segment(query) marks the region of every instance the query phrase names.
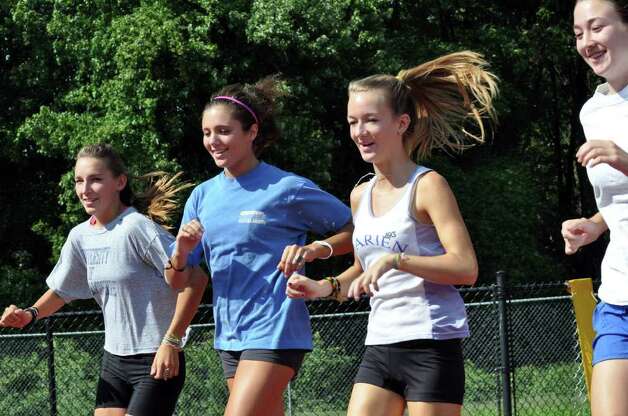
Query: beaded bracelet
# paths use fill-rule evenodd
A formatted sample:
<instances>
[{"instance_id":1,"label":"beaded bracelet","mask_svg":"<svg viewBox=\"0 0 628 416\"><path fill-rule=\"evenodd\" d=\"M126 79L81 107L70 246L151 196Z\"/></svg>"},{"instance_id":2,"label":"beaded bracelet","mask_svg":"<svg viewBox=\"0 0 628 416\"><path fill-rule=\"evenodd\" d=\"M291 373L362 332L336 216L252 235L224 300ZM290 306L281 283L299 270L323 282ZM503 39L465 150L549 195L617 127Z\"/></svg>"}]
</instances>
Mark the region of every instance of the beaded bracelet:
<instances>
[{"instance_id":1,"label":"beaded bracelet","mask_svg":"<svg viewBox=\"0 0 628 416\"><path fill-rule=\"evenodd\" d=\"M324 298L327 299L332 299L342 303L344 299L343 298L341 292L341 285L339 281L336 277L330 276L323 279L330 282L332 289L331 294Z\"/></svg>"},{"instance_id":2,"label":"beaded bracelet","mask_svg":"<svg viewBox=\"0 0 628 416\"><path fill-rule=\"evenodd\" d=\"M183 348L183 343L182 338L177 336L177 335L169 333L167 333L163 338L161 344L170 346L178 350L182 350Z\"/></svg>"}]
</instances>

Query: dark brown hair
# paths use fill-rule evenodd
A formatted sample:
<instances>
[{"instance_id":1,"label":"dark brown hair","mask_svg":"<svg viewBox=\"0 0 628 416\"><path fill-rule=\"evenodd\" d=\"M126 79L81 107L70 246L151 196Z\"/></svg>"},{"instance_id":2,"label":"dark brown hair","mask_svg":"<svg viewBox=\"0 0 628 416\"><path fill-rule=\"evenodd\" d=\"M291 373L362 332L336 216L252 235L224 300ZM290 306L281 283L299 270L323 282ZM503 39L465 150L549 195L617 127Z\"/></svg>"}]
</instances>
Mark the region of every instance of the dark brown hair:
<instances>
[{"instance_id":1,"label":"dark brown hair","mask_svg":"<svg viewBox=\"0 0 628 416\"><path fill-rule=\"evenodd\" d=\"M211 100L205 106L203 112L215 105L224 105L231 109L232 117L240 122L244 131L248 131L256 121L248 109L237 103L228 100L220 99L216 100L215 97L228 96L240 101L250 108L255 114L259 123L257 135L253 143L253 151L258 158L264 149L280 139L281 134L275 118L277 99L285 94L281 82L277 76L271 76L263 79L254 84L233 84L224 87L211 96Z\"/></svg>"}]
</instances>

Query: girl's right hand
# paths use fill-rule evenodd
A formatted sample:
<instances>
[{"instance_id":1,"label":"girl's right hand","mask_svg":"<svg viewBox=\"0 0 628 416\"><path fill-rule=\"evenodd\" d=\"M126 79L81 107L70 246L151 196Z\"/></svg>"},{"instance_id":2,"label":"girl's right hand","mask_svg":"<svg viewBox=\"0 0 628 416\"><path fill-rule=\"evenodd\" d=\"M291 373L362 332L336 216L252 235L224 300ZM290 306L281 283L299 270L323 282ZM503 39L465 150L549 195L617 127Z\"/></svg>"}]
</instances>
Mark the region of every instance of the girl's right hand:
<instances>
[{"instance_id":1,"label":"girl's right hand","mask_svg":"<svg viewBox=\"0 0 628 416\"><path fill-rule=\"evenodd\" d=\"M313 299L329 296L332 290L331 283L326 280L321 280L317 281L297 273L293 273L288 280L286 290L286 295L290 298L296 299L300 298Z\"/></svg>"},{"instance_id":2,"label":"girl's right hand","mask_svg":"<svg viewBox=\"0 0 628 416\"><path fill-rule=\"evenodd\" d=\"M176 237L176 251L187 254L191 252L198 244L201 240L204 232L204 229L198 219L194 219L181 227Z\"/></svg>"},{"instance_id":3,"label":"girl's right hand","mask_svg":"<svg viewBox=\"0 0 628 416\"><path fill-rule=\"evenodd\" d=\"M568 256L576 252L582 247L598 239L601 234L605 231L604 227L588 218L581 218L577 219L572 219L562 222L561 233L563 237L565 245L565 252Z\"/></svg>"},{"instance_id":4,"label":"girl's right hand","mask_svg":"<svg viewBox=\"0 0 628 416\"><path fill-rule=\"evenodd\" d=\"M24 327L30 323L34 316L31 313L19 308L15 305L11 305L6 308L2 315L0 319L0 326L3 327L17 328L20 329Z\"/></svg>"}]
</instances>

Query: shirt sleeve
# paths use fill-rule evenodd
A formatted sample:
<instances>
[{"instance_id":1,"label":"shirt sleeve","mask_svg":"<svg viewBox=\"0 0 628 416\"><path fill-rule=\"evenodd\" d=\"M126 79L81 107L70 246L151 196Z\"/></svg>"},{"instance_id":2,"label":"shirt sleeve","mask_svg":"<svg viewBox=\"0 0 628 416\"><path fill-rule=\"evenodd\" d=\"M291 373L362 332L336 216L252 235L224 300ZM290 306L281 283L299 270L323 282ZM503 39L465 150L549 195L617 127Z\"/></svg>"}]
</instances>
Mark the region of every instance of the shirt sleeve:
<instances>
[{"instance_id":1,"label":"shirt sleeve","mask_svg":"<svg viewBox=\"0 0 628 416\"><path fill-rule=\"evenodd\" d=\"M198 219L197 208L196 210L198 198L197 193L198 195L197 187L191 194L186 203L184 208L183 217L181 222L181 226L189 222L194 219ZM187 264L191 266L196 266L200 264L202 260L204 252L202 240L188 256ZM171 254L175 246L175 242L173 241L170 246L169 254Z\"/></svg>"},{"instance_id":2,"label":"shirt sleeve","mask_svg":"<svg viewBox=\"0 0 628 416\"><path fill-rule=\"evenodd\" d=\"M174 237L167 231L157 224L152 224L152 232L146 236L147 243L143 248L143 253L142 257L144 261L152 266L162 275L169 258L170 247L175 241Z\"/></svg>"},{"instance_id":3,"label":"shirt sleeve","mask_svg":"<svg viewBox=\"0 0 628 416\"><path fill-rule=\"evenodd\" d=\"M337 198L329 193L320 189L319 187L309 180L305 180L303 184L296 193L293 202L294 209L291 210L294 216L293 220L301 222L304 228L317 234L323 235L338 231L340 229L351 221L351 210Z\"/></svg>"},{"instance_id":4,"label":"shirt sleeve","mask_svg":"<svg viewBox=\"0 0 628 416\"><path fill-rule=\"evenodd\" d=\"M84 259L80 252L74 245L70 236L63 245L60 256L54 268L46 280L47 286L67 303L76 299L88 299L93 297L87 281L87 272Z\"/></svg>"}]
</instances>

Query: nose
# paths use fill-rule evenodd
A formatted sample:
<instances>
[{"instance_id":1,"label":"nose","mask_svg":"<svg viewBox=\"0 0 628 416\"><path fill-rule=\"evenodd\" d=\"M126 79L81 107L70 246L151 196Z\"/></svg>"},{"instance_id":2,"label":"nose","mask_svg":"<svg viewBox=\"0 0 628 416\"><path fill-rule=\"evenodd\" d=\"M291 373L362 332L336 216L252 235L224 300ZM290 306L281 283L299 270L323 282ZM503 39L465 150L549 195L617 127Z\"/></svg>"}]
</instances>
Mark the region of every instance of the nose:
<instances>
[{"instance_id":1,"label":"nose","mask_svg":"<svg viewBox=\"0 0 628 416\"><path fill-rule=\"evenodd\" d=\"M586 30L585 30L582 35L582 43L585 49L592 47L595 43L593 39L593 37L590 31Z\"/></svg>"},{"instance_id":2,"label":"nose","mask_svg":"<svg viewBox=\"0 0 628 416\"><path fill-rule=\"evenodd\" d=\"M218 142L218 136L216 133L212 132L206 135L207 139L207 142L210 144L214 144Z\"/></svg>"},{"instance_id":3,"label":"nose","mask_svg":"<svg viewBox=\"0 0 628 416\"><path fill-rule=\"evenodd\" d=\"M78 194L81 195L85 194L86 190L86 182L84 181L80 182L76 182L75 185L75 189Z\"/></svg>"},{"instance_id":4,"label":"nose","mask_svg":"<svg viewBox=\"0 0 628 416\"><path fill-rule=\"evenodd\" d=\"M357 121L356 124L356 133L357 137L361 137L367 134L366 124L361 121Z\"/></svg>"}]
</instances>

